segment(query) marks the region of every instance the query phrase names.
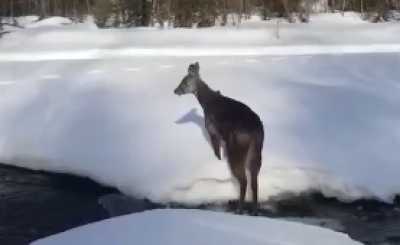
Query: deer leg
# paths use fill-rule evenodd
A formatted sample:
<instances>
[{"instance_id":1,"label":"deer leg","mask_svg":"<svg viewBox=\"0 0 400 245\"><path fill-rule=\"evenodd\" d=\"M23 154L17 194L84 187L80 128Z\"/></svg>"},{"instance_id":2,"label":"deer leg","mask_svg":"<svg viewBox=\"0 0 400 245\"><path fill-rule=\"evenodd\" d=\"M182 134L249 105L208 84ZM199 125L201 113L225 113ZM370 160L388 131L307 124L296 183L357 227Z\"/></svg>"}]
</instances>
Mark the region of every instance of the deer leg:
<instances>
[{"instance_id":1,"label":"deer leg","mask_svg":"<svg viewBox=\"0 0 400 245\"><path fill-rule=\"evenodd\" d=\"M252 198L252 213L253 215L257 215L258 211L258 176L261 165L261 154L259 153L260 154L256 154L254 160L253 158L250 164L250 176L251 180Z\"/></svg>"},{"instance_id":2,"label":"deer leg","mask_svg":"<svg viewBox=\"0 0 400 245\"><path fill-rule=\"evenodd\" d=\"M219 137L213 134L210 134L210 138L213 149L216 157L220 160L221 160L220 147L220 141Z\"/></svg>"},{"instance_id":3,"label":"deer leg","mask_svg":"<svg viewBox=\"0 0 400 245\"><path fill-rule=\"evenodd\" d=\"M239 180L240 184L240 192L238 208L238 213L241 214L243 213L243 205L245 200L247 185L247 181L246 176L244 170L242 175L241 173L241 175Z\"/></svg>"},{"instance_id":4,"label":"deer leg","mask_svg":"<svg viewBox=\"0 0 400 245\"><path fill-rule=\"evenodd\" d=\"M251 180L252 198L252 213L253 215L257 215L258 211L258 173L251 173Z\"/></svg>"},{"instance_id":5,"label":"deer leg","mask_svg":"<svg viewBox=\"0 0 400 245\"><path fill-rule=\"evenodd\" d=\"M221 145L221 141L216 129L213 123L212 124L208 118L206 118L205 121L205 126L207 130L210 137L211 144L216 157L220 160L221 160L220 149Z\"/></svg>"},{"instance_id":6,"label":"deer leg","mask_svg":"<svg viewBox=\"0 0 400 245\"><path fill-rule=\"evenodd\" d=\"M230 169L233 175L239 183L239 190L240 188L239 199L237 209L237 213L242 214L243 212L243 207L245 200L247 185L247 180L245 167L246 161L246 157L248 150L248 146L245 144L238 144L238 142L234 135L230 135L232 136L226 140L226 147L229 165L230 165Z\"/></svg>"},{"instance_id":7,"label":"deer leg","mask_svg":"<svg viewBox=\"0 0 400 245\"><path fill-rule=\"evenodd\" d=\"M237 209L237 213L242 214L243 212L243 207L245 199L247 186L247 180L244 167L243 165L239 166L236 166L233 170L233 174L238 181L240 190L238 204Z\"/></svg>"}]
</instances>

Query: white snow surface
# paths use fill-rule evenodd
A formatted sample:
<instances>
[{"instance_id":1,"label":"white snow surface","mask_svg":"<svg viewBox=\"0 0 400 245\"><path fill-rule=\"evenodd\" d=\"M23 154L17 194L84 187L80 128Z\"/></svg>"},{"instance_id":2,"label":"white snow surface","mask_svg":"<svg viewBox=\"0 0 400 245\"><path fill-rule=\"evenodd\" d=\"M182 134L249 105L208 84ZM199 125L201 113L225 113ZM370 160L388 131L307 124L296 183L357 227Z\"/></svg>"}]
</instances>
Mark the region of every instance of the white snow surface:
<instances>
[{"instance_id":1,"label":"white snow surface","mask_svg":"<svg viewBox=\"0 0 400 245\"><path fill-rule=\"evenodd\" d=\"M213 28L202 30L164 30L150 29L98 30L89 23L47 28L35 28L18 31L0 38L0 162L30 168L88 176L98 182L116 187L128 195L146 197L156 201L203 202L223 201L237 197L237 190L225 161L218 161L213 154L203 127L202 111L193 95L175 97L173 91L185 74L189 63L199 60L202 78L213 88L220 90L223 94L244 102L259 114L265 126L266 136L263 154L263 165L259 179L261 201L286 192L318 190L326 195L348 200L364 197L372 197L390 201L400 190L398 157L396 153L400 146L400 117L399 76L400 55L392 50L385 54L379 53L384 49L390 49L399 44L400 35L393 34L400 25L364 23L348 13L344 19L338 15L317 15L311 24L282 25L281 40L276 40L267 24L253 20L244 24L238 29ZM278 48L284 51L285 55L272 55L267 52L237 55L241 49L259 47L267 49ZM306 43L312 55L294 55ZM134 49L150 49L153 55L139 55ZM335 46L330 55L321 55L320 50ZM216 50L225 50L223 55L209 55ZM352 54L342 52L347 45ZM352 25L342 26L343 21Z\"/></svg>"},{"instance_id":2,"label":"white snow surface","mask_svg":"<svg viewBox=\"0 0 400 245\"><path fill-rule=\"evenodd\" d=\"M169 245L180 245L229 244L280 245L284 244L301 245L361 245L361 243L351 240L347 235L322 228L291 222L278 220L262 217L252 217L197 210L154 210L120 217L107 220L70 230L32 243L32 245L65 245L69 244L82 245L92 244L101 245L109 245L141 244L156 245L162 244Z\"/></svg>"},{"instance_id":3,"label":"white snow surface","mask_svg":"<svg viewBox=\"0 0 400 245\"><path fill-rule=\"evenodd\" d=\"M72 24L72 23L71 19L63 17L50 17L42 20L38 20L30 23L25 24L24 28L30 28L49 27L57 27L59 26Z\"/></svg>"},{"instance_id":4,"label":"white snow surface","mask_svg":"<svg viewBox=\"0 0 400 245\"><path fill-rule=\"evenodd\" d=\"M400 52L400 25L395 22L372 24L361 20L358 14L350 12L343 16L339 14L323 14L313 15L311 23L288 23L283 20L279 20L279 38L277 38L277 21L262 22L257 18L253 18L238 27L220 27L197 29L169 29L147 28L98 30L90 17L85 23L70 25L58 26L64 22L71 22L68 18L54 17L30 24L26 26L38 26L42 28L29 28L4 36L0 43L0 61L19 61L95 59L108 59L143 56L150 56L154 57L165 56L189 57L196 56L227 56L294 55L362 53L387 53Z\"/></svg>"}]
</instances>

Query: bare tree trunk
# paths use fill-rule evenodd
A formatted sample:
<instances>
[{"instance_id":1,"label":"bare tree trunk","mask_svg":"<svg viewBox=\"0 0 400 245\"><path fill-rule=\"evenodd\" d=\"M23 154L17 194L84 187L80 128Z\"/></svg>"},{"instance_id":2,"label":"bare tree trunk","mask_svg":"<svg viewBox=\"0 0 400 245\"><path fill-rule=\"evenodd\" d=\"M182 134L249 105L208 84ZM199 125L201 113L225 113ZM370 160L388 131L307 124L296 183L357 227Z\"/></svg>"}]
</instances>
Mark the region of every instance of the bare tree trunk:
<instances>
[{"instance_id":1,"label":"bare tree trunk","mask_svg":"<svg viewBox=\"0 0 400 245\"><path fill-rule=\"evenodd\" d=\"M78 13L77 9L76 2L75 0L72 0L73 4L73 10L74 22L78 21L77 20L77 15L78 17L77 11Z\"/></svg>"},{"instance_id":2,"label":"bare tree trunk","mask_svg":"<svg viewBox=\"0 0 400 245\"><path fill-rule=\"evenodd\" d=\"M1 5L0 3L0 11L1 9L0 18L0 33L3 29L3 21L2 17L5 17L5 10L4 1Z\"/></svg>"},{"instance_id":3,"label":"bare tree trunk","mask_svg":"<svg viewBox=\"0 0 400 245\"><path fill-rule=\"evenodd\" d=\"M363 17L364 13L364 1L362 0L360 0L360 8L361 14Z\"/></svg>"},{"instance_id":4,"label":"bare tree trunk","mask_svg":"<svg viewBox=\"0 0 400 245\"><path fill-rule=\"evenodd\" d=\"M147 26L148 22L148 17L147 6L147 2L146 0L142 0L141 18L141 26Z\"/></svg>"},{"instance_id":5,"label":"bare tree trunk","mask_svg":"<svg viewBox=\"0 0 400 245\"><path fill-rule=\"evenodd\" d=\"M245 17L246 20L248 17L248 11L247 4L248 4L246 0L242 0L242 13Z\"/></svg>"},{"instance_id":6,"label":"bare tree trunk","mask_svg":"<svg viewBox=\"0 0 400 245\"><path fill-rule=\"evenodd\" d=\"M280 21L281 20L277 19L276 26L276 31L275 35L276 33L276 38L279 39L280 39Z\"/></svg>"},{"instance_id":7,"label":"bare tree trunk","mask_svg":"<svg viewBox=\"0 0 400 245\"><path fill-rule=\"evenodd\" d=\"M287 17L289 22L292 23L294 22L294 20L292 16L291 12L289 8L289 4L288 1L290 0L281 0L282 3L285 11L285 13Z\"/></svg>"},{"instance_id":8,"label":"bare tree trunk","mask_svg":"<svg viewBox=\"0 0 400 245\"><path fill-rule=\"evenodd\" d=\"M346 0L343 0L342 5L342 16L344 16L344 12L346 7Z\"/></svg>"},{"instance_id":9,"label":"bare tree trunk","mask_svg":"<svg viewBox=\"0 0 400 245\"><path fill-rule=\"evenodd\" d=\"M168 17L169 21L168 21L169 23L168 24L169 26L173 26L174 25L174 21L175 21L173 17L172 16L172 10L174 2L173 1L175 0L169 0L168 9Z\"/></svg>"},{"instance_id":10,"label":"bare tree trunk","mask_svg":"<svg viewBox=\"0 0 400 245\"><path fill-rule=\"evenodd\" d=\"M8 2L4 1L2 1L2 7L1 5L2 9L2 16L6 17L7 16Z\"/></svg>"},{"instance_id":11,"label":"bare tree trunk","mask_svg":"<svg viewBox=\"0 0 400 245\"><path fill-rule=\"evenodd\" d=\"M121 23L124 25L128 25L128 26L132 24L130 18L127 13L127 12L130 7L131 6L127 5L125 1L121 0L117 1L119 2L115 2L115 10L114 10L116 15L115 18L113 25L119 27Z\"/></svg>"},{"instance_id":12,"label":"bare tree trunk","mask_svg":"<svg viewBox=\"0 0 400 245\"><path fill-rule=\"evenodd\" d=\"M157 0L151 0L151 5L150 18L150 22L149 24L150 26L154 26L154 19L157 15L157 9L156 11L157 5Z\"/></svg>"},{"instance_id":13,"label":"bare tree trunk","mask_svg":"<svg viewBox=\"0 0 400 245\"><path fill-rule=\"evenodd\" d=\"M301 21L306 23L309 22L309 17L311 12L312 4L311 0L303 0L303 2L299 3L298 11L300 16L299 16Z\"/></svg>"},{"instance_id":14,"label":"bare tree trunk","mask_svg":"<svg viewBox=\"0 0 400 245\"><path fill-rule=\"evenodd\" d=\"M86 0L86 8L87 6L88 15L92 15L92 11L91 6L89 0Z\"/></svg>"},{"instance_id":15,"label":"bare tree trunk","mask_svg":"<svg viewBox=\"0 0 400 245\"><path fill-rule=\"evenodd\" d=\"M331 0L332 13L333 12L335 12L336 8L336 0Z\"/></svg>"},{"instance_id":16,"label":"bare tree trunk","mask_svg":"<svg viewBox=\"0 0 400 245\"><path fill-rule=\"evenodd\" d=\"M227 1L229 0L223 0L223 4L222 19L222 26L225 26L227 23Z\"/></svg>"},{"instance_id":17,"label":"bare tree trunk","mask_svg":"<svg viewBox=\"0 0 400 245\"><path fill-rule=\"evenodd\" d=\"M53 9L54 7L53 13L58 16L62 15L61 14L60 8L61 9L59 4L59 0L54 0L54 4Z\"/></svg>"},{"instance_id":18,"label":"bare tree trunk","mask_svg":"<svg viewBox=\"0 0 400 245\"><path fill-rule=\"evenodd\" d=\"M10 15L12 16L10 16L12 19L12 24L15 26L17 26L17 22L15 17L14 8L14 0L11 0L10 3Z\"/></svg>"},{"instance_id":19,"label":"bare tree trunk","mask_svg":"<svg viewBox=\"0 0 400 245\"><path fill-rule=\"evenodd\" d=\"M47 15L46 10L46 4L45 0L40 0L40 14L39 19L44 19L46 16Z\"/></svg>"},{"instance_id":20,"label":"bare tree trunk","mask_svg":"<svg viewBox=\"0 0 400 245\"><path fill-rule=\"evenodd\" d=\"M263 20L267 20L268 16L267 11L266 0L263 0L262 3L263 4L262 7L263 8L262 11L262 16Z\"/></svg>"},{"instance_id":21,"label":"bare tree trunk","mask_svg":"<svg viewBox=\"0 0 400 245\"><path fill-rule=\"evenodd\" d=\"M240 5L239 5L240 7L238 17L237 23L237 27L239 27L241 23L242 18L244 11L244 1L242 0L240 0Z\"/></svg>"}]
</instances>

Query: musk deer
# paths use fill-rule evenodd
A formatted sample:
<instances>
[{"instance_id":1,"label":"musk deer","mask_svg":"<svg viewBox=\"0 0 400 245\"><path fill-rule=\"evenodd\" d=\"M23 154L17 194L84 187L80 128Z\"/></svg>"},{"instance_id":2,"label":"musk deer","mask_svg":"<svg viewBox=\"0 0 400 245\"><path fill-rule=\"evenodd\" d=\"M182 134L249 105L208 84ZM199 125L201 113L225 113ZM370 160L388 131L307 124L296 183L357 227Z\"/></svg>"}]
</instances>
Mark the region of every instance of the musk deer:
<instances>
[{"instance_id":1,"label":"musk deer","mask_svg":"<svg viewBox=\"0 0 400 245\"><path fill-rule=\"evenodd\" d=\"M200 67L198 61L194 64L190 64L188 70L188 74L184 77L179 85L173 92L178 95L194 94L203 109L204 113L205 126L209 135L212 147L217 158L221 159L220 148L224 148L232 175L238 180L240 187L240 192L237 212L242 213L246 194L247 184L247 178L246 171L249 171L250 182L252 191L253 213L257 215L258 203L258 176L261 165L264 136L264 132L263 125L258 115L254 112L245 104L223 95L218 91L212 90L200 77L199 71Z\"/></svg>"}]
</instances>

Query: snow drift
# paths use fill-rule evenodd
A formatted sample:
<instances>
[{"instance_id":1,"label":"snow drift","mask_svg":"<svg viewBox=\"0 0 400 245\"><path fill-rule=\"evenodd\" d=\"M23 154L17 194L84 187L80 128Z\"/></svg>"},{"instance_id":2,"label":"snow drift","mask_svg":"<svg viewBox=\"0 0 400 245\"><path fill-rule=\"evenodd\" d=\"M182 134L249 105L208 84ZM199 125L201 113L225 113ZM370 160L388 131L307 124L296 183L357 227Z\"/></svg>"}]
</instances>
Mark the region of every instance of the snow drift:
<instances>
[{"instance_id":1,"label":"snow drift","mask_svg":"<svg viewBox=\"0 0 400 245\"><path fill-rule=\"evenodd\" d=\"M277 38L276 21L263 22L255 18L243 23L240 28L232 27L218 27L199 29L167 29L147 28L98 30L90 17L86 23L58 26L62 23L68 23L68 19L55 17L28 24L26 26L38 26L42 28L27 28L4 36L0 42L0 62L19 61L98 59L110 59L143 56L169 56L234 56L285 55L299 55L353 53L387 53L400 52L400 25L396 23L384 23L372 24L361 20L359 15L354 13L346 13L344 17L337 13L335 14L321 14L312 16L312 22L307 24L301 23L290 24L282 21L279 30L279 38Z\"/></svg>"},{"instance_id":2,"label":"snow drift","mask_svg":"<svg viewBox=\"0 0 400 245\"><path fill-rule=\"evenodd\" d=\"M95 244L99 245L108 244L122 245L127 244L141 244L156 245L160 244L171 245L191 244L195 245L212 244L233 244L276 245L280 244L313 245L325 244L330 245L361 245L361 243L352 240L346 235L321 228L284 221L275 220L267 218L261 218L249 217L195 210L154 210L107 220L78 228L34 242L32 245L53 245L74 244L78 245Z\"/></svg>"},{"instance_id":3,"label":"snow drift","mask_svg":"<svg viewBox=\"0 0 400 245\"><path fill-rule=\"evenodd\" d=\"M237 191L225 162L216 160L208 143L203 124L202 111L193 96L176 97L173 90L185 74L189 63L199 60L201 67L201 76L212 87L227 95L244 102L261 115L266 131L263 166L260 175L260 200L287 192L318 190L326 195L348 200L364 197L373 197L389 201L400 191L398 157L396 153L400 146L400 133L398 125L400 119L399 76L399 53L379 54L326 55L272 56L257 54L250 56L227 53L223 56L180 56L164 55L148 57L134 54L103 59L99 56L92 59L69 59L67 55L84 50L89 46L106 48L118 54L121 43L125 43L127 48L153 46L157 48L186 44L192 39L203 43L190 46L210 50L219 48L218 40L225 43L231 40L231 47L251 46L262 41L259 37L268 36L268 29L246 27L254 35L247 38L233 35L231 39L225 37L226 30L207 32L203 39L196 40L205 32L173 30L151 30L133 30L117 31L88 29L73 25L49 30L35 28L11 34L0 41L0 60L5 61L17 51L28 57L34 53L43 54L44 50L61 52L56 55L50 54L51 59L27 63L25 59L16 59L12 62L0 62L0 162L36 169L65 172L89 177L101 183L117 187L126 194L150 198L156 201L202 202L223 201L237 197ZM375 42L387 47L398 41L398 36L388 32L383 27L390 29L397 28L389 24L378 26L355 22L352 27L378 39L359 39L365 36L354 33L354 43L347 37L347 44L368 48L359 43ZM296 34L303 30L338 30L340 25L330 19L295 29L285 29L287 39L273 41L282 46L300 42ZM340 31L329 32L308 40L310 49L316 51L324 45L324 40L342 47L343 43L329 38ZM388 33L384 38L376 34ZM147 39L153 36L161 40ZM248 24L259 26L258 22Z\"/></svg>"}]
</instances>

